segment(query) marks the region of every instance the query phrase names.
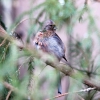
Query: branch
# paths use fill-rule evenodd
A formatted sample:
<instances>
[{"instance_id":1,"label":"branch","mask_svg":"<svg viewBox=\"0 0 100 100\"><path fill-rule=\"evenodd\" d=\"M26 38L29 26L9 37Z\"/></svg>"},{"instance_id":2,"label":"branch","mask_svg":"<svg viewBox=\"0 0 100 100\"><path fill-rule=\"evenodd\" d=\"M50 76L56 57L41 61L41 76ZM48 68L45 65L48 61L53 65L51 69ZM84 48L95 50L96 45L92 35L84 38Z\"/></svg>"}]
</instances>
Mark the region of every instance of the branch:
<instances>
[{"instance_id":1,"label":"branch","mask_svg":"<svg viewBox=\"0 0 100 100\"><path fill-rule=\"evenodd\" d=\"M10 84L6 82L3 82L3 85L8 89L13 91L14 90L16 89Z\"/></svg>"},{"instance_id":2,"label":"branch","mask_svg":"<svg viewBox=\"0 0 100 100\"><path fill-rule=\"evenodd\" d=\"M43 58L42 61L43 61L47 64L45 65L50 65L52 67L57 69L66 75L71 76L69 77L78 78L76 77L75 77L76 71L74 70L77 70L79 72L85 71L84 72L86 71L82 70L81 70L74 67L69 64L63 65L65 64L61 64L56 60L58 59L54 59L53 61L49 58L48 57L48 53L45 60ZM22 44L23 50L27 50L29 53L35 57L40 59L41 58L46 55L43 54L43 52L35 50L35 49L31 47L27 44L24 46ZM19 47L20 46L20 42L14 38L8 35L6 31L4 30L2 30L1 26L0 29L0 36L7 39L8 40L13 43L17 46ZM83 83L89 86L90 87L95 87L99 92L100 90L100 85L96 84L96 81L95 83L92 79L92 81L89 79L84 78L83 81ZM79 73L83 76L84 76L84 73Z\"/></svg>"},{"instance_id":3,"label":"branch","mask_svg":"<svg viewBox=\"0 0 100 100\"><path fill-rule=\"evenodd\" d=\"M83 83L88 86L91 87L96 87L97 90L100 91L100 86L97 84L95 84L97 83L92 80L84 79Z\"/></svg>"},{"instance_id":4,"label":"branch","mask_svg":"<svg viewBox=\"0 0 100 100\"><path fill-rule=\"evenodd\" d=\"M19 94L19 91L21 91L17 88L13 87L10 83L6 82L3 82L3 84L8 90L9 88L8 96L7 94L6 100L8 100L11 93L12 92ZM27 98L27 94L26 93L24 94L20 92L20 95L26 98Z\"/></svg>"},{"instance_id":5,"label":"branch","mask_svg":"<svg viewBox=\"0 0 100 100\"><path fill-rule=\"evenodd\" d=\"M5 43L6 39L5 39L0 43L0 47Z\"/></svg>"},{"instance_id":6,"label":"branch","mask_svg":"<svg viewBox=\"0 0 100 100\"><path fill-rule=\"evenodd\" d=\"M62 97L63 96L65 96L69 94L76 93L87 92L93 90L95 90L95 88L89 88L85 89L77 91L65 93L61 94L49 99L45 99L48 100L50 100Z\"/></svg>"},{"instance_id":7,"label":"branch","mask_svg":"<svg viewBox=\"0 0 100 100\"><path fill-rule=\"evenodd\" d=\"M68 66L62 65L61 64L58 64L58 62L55 63L55 62L50 62L50 60L49 61L47 60L45 63L48 65L49 65L54 68L58 69L60 71L65 74L64 74L69 76L75 79L77 79L78 80L77 77L75 77L75 72L73 71L70 68L68 69ZM83 81L82 81L85 85L89 86L89 87L94 88L95 87L96 90L100 91L100 85L99 84L96 84L96 82L94 80L86 79L86 77L83 79ZM84 76L84 74L80 73L81 75ZM69 67L71 67L69 66Z\"/></svg>"},{"instance_id":8,"label":"branch","mask_svg":"<svg viewBox=\"0 0 100 100\"><path fill-rule=\"evenodd\" d=\"M12 90L9 90L8 94L6 98L6 100L8 100L12 92Z\"/></svg>"}]
</instances>

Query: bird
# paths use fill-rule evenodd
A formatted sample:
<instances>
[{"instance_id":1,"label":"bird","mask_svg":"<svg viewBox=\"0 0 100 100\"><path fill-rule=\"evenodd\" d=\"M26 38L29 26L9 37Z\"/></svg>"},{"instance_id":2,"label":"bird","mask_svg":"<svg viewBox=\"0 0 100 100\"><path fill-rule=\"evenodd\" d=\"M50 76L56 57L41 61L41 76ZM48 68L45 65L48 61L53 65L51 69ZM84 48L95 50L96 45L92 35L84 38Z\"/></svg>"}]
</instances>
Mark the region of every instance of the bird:
<instances>
[{"instance_id":1,"label":"bird","mask_svg":"<svg viewBox=\"0 0 100 100\"><path fill-rule=\"evenodd\" d=\"M65 56L65 49L64 44L59 36L57 35L56 30L57 29L55 24L52 20L48 20L44 23L43 28L43 29L37 33L37 34L34 40L34 44L36 48L40 49L45 52L51 54L53 54L59 61L63 58L67 63L67 60ZM62 94L61 78L60 73L59 71L59 73L58 88L58 93L61 94Z\"/></svg>"}]
</instances>

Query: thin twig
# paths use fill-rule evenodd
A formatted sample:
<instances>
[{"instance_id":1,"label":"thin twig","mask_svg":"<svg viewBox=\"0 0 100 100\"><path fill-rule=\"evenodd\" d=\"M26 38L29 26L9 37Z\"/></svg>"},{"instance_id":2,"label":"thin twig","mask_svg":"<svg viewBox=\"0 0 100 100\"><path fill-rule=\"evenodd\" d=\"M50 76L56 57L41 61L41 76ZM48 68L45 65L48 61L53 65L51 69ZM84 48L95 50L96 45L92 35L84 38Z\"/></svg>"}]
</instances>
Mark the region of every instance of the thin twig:
<instances>
[{"instance_id":1,"label":"thin twig","mask_svg":"<svg viewBox=\"0 0 100 100\"><path fill-rule=\"evenodd\" d=\"M20 65L16 72L18 72L20 75L20 70L23 65L28 62L28 61L32 56L28 57L27 57L25 61Z\"/></svg>"},{"instance_id":2,"label":"thin twig","mask_svg":"<svg viewBox=\"0 0 100 100\"><path fill-rule=\"evenodd\" d=\"M9 100L9 98L12 92L12 90L9 90L9 91L6 97L6 100Z\"/></svg>"},{"instance_id":3,"label":"thin twig","mask_svg":"<svg viewBox=\"0 0 100 100\"><path fill-rule=\"evenodd\" d=\"M13 91L14 90L15 90L13 86L7 82L3 82L3 85L8 89Z\"/></svg>"},{"instance_id":4,"label":"thin twig","mask_svg":"<svg viewBox=\"0 0 100 100\"><path fill-rule=\"evenodd\" d=\"M30 19L35 19L33 18L24 18L26 19L22 19L20 22L16 24L14 28L13 28L11 32L13 33L15 31L16 27L17 27L22 23Z\"/></svg>"},{"instance_id":5,"label":"thin twig","mask_svg":"<svg viewBox=\"0 0 100 100\"><path fill-rule=\"evenodd\" d=\"M84 99L83 99L78 93L77 96L82 100L86 100Z\"/></svg>"},{"instance_id":6,"label":"thin twig","mask_svg":"<svg viewBox=\"0 0 100 100\"><path fill-rule=\"evenodd\" d=\"M40 71L40 72L37 77L39 77L44 69L45 69L47 65Z\"/></svg>"},{"instance_id":7,"label":"thin twig","mask_svg":"<svg viewBox=\"0 0 100 100\"><path fill-rule=\"evenodd\" d=\"M2 62L5 58L7 50L10 44L10 42L6 45L4 54L3 54L0 62Z\"/></svg>"},{"instance_id":8,"label":"thin twig","mask_svg":"<svg viewBox=\"0 0 100 100\"><path fill-rule=\"evenodd\" d=\"M5 43L6 39L5 39L1 42L0 47Z\"/></svg>"},{"instance_id":9,"label":"thin twig","mask_svg":"<svg viewBox=\"0 0 100 100\"><path fill-rule=\"evenodd\" d=\"M95 87L93 88L88 88L83 90L71 92L61 94L49 99L45 99L48 100L50 100L55 99L60 97L65 96L69 94L76 93L84 92L88 92L88 91L96 89Z\"/></svg>"}]
</instances>

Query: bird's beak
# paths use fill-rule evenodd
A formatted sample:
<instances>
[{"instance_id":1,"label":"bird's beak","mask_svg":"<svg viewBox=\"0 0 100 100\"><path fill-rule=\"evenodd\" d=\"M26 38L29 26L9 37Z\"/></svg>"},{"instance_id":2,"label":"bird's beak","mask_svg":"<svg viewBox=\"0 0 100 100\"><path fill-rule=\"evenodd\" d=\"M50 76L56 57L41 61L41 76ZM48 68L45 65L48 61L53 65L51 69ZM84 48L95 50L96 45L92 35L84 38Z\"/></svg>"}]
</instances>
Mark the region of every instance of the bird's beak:
<instances>
[{"instance_id":1,"label":"bird's beak","mask_svg":"<svg viewBox=\"0 0 100 100\"><path fill-rule=\"evenodd\" d=\"M55 26L54 29L55 30L58 28Z\"/></svg>"}]
</instances>

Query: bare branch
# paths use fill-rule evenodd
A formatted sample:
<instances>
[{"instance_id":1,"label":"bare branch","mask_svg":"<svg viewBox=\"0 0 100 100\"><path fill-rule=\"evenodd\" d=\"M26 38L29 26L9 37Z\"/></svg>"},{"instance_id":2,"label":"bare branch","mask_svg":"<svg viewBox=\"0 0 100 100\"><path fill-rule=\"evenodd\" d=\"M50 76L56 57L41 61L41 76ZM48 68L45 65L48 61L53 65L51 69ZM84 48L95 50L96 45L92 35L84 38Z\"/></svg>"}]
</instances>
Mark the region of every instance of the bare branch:
<instances>
[{"instance_id":1,"label":"bare branch","mask_svg":"<svg viewBox=\"0 0 100 100\"><path fill-rule=\"evenodd\" d=\"M9 98L12 92L12 90L9 90L8 94L6 98L6 100L9 100Z\"/></svg>"},{"instance_id":2,"label":"bare branch","mask_svg":"<svg viewBox=\"0 0 100 100\"><path fill-rule=\"evenodd\" d=\"M5 43L6 39L5 39L0 43L0 47Z\"/></svg>"},{"instance_id":3,"label":"bare branch","mask_svg":"<svg viewBox=\"0 0 100 100\"><path fill-rule=\"evenodd\" d=\"M65 93L61 94L49 99L45 99L48 100L50 100L62 97L62 96L66 96L66 95L74 93L87 92L93 90L95 90L95 88L89 88L85 89L77 91Z\"/></svg>"},{"instance_id":4,"label":"bare branch","mask_svg":"<svg viewBox=\"0 0 100 100\"><path fill-rule=\"evenodd\" d=\"M14 90L15 90L13 86L10 84L6 82L4 82L3 85L8 89L13 91Z\"/></svg>"}]
</instances>

